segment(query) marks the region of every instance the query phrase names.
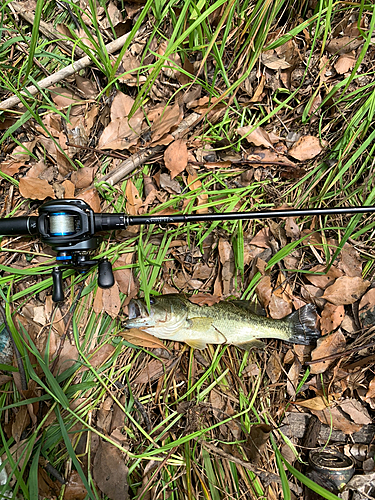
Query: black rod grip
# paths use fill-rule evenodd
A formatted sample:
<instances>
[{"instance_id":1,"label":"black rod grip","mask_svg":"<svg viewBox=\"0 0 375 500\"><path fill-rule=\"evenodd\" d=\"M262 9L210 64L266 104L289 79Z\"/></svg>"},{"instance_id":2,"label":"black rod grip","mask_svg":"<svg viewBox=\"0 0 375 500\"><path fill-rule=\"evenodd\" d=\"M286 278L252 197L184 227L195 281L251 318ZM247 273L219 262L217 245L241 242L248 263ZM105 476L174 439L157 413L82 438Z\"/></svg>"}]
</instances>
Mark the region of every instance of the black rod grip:
<instances>
[{"instance_id":1,"label":"black rod grip","mask_svg":"<svg viewBox=\"0 0 375 500\"><path fill-rule=\"evenodd\" d=\"M53 287L52 294L52 298L53 302L59 302L64 301L64 296L62 278L62 272L60 268L56 267L55 267L52 272Z\"/></svg>"},{"instance_id":2,"label":"black rod grip","mask_svg":"<svg viewBox=\"0 0 375 500\"><path fill-rule=\"evenodd\" d=\"M18 235L32 235L38 233L37 223L38 217L34 216L29 217L20 217L0 219L0 235L7 235L11 236Z\"/></svg>"},{"instance_id":3,"label":"black rod grip","mask_svg":"<svg viewBox=\"0 0 375 500\"><path fill-rule=\"evenodd\" d=\"M129 225L128 221L128 217L125 213L115 214L100 214L96 213L94 216L94 220L95 232L102 231L121 230L125 229Z\"/></svg>"}]
</instances>

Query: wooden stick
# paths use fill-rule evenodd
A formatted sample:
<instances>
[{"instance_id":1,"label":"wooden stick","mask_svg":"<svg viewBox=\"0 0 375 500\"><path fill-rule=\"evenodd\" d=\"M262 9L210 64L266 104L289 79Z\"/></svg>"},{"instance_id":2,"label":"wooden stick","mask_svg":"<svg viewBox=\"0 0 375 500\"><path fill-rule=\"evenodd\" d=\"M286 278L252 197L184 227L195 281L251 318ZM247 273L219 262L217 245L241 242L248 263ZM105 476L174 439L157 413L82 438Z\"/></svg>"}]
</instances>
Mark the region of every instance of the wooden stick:
<instances>
[{"instance_id":1,"label":"wooden stick","mask_svg":"<svg viewBox=\"0 0 375 500\"><path fill-rule=\"evenodd\" d=\"M54 40L63 50L68 51L76 56L81 58L85 56L85 52L77 46L75 46L73 42L63 35L58 31L51 25L40 19L40 24L39 29L43 35L50 40ZM11 2L10 5L14 10L18 14L29 23L33 25L34 23L35 17L31 11L25 10L24 6L19 4L18 2Z\"/></svg>"},{"instance_id":2,"label":"wooden stick","mask_svg":"<svg viewBox=\"0 0 375 500\"><path fill-rule=\"evenodd\" d=\"M71 76L82 69L87 67L93 62L89 56L85 56L72 64L62 69L56 73L38 82L38 87L32 85L26 89L28 93L21 93L26 99L30 94L34 95L38 93L40 89L44 89L50 87L64 79ZM122 48L130 34L128 33L109 43L105 47L109 55L110 54ZM5 110L10 109L17 105L21 100L16 96L13 96L0 103L0 110Z\"/></svg>"}]
</instances>

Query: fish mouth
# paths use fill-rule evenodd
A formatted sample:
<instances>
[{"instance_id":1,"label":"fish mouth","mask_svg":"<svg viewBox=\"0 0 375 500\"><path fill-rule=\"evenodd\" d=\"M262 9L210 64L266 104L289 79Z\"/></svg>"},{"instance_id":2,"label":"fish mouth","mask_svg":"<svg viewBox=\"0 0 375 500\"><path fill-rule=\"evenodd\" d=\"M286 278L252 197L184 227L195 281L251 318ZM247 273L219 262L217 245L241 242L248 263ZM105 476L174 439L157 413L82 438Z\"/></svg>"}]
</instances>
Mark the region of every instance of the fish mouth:
<instances>
[{"instance_id":1,"label":"fish mouth","mask_svg":"<svg viewBox=\"0 0 375 500\"><path fill-rule=\"evenodd\" d=\"M132 299L128 306L129 317L127 321L125 321L125 328L138 328L144 326L154 326L156 321L152 318L153 314L153 310L148 311L146 306L142 300L136 299Z\"/></svg>"}]
</instances>

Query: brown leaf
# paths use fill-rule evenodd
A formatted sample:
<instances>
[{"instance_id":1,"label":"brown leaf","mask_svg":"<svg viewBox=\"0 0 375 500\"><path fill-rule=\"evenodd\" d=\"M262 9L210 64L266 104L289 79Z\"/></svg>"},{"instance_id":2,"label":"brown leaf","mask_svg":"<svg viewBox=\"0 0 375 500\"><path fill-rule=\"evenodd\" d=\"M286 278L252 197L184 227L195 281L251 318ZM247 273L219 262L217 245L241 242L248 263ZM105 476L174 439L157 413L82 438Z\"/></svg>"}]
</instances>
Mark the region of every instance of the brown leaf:
<instances>
[{"instance_id":1,"label":"brown leaf","mask_svg":"<svg viewBox=\"0 0 375 500\"><path fill-rule=\"evenodd\" d=\"M324 397L320 395L308 400L304 400L296 401L295 404L301 407L310 409L311 410L323 410L330 406L330 404L333 400L333 396L330 396L328 400Z\"/></svg>"},{"instance_id":2,"label":"brown leaf","mask_svg":"<svg viewBox=\"0 0 375 500\"><path fill-rule=\"evenodd\" d=\"M370 404L370 400L374 398L375 398L375 376L370 382L367 393L366 392L365 401Z\"/></svg>"},{"instance_id":3,"label":"brown leaf","mask_svg":"<svg viewBox=\"0 0 375 500\"><path fill-rule=\"evenodd\" d=\"M25 198L43 200L48 197L55 198L55 194L53 188L46 180L31 178L24 177L20 179L19 188L21 195Z\"/></svg>"},{"instance_id":4,"label":"brown leaf","mask_svg":"<svg viewBox=\"0 0 375 500\"><path fill-rule=\"evenodd\" d=\"M134 384L144 384L153 379L162 375L164 371L164 365L160 360L154 359L149 362L141 372L133 381ZM162 348L165 348L164 344Z\"/></svg>"},{"instance_id":5,"label":"brown leaf","mask_svg":"<svg viewBox=\"0 0 375 500\"><path fill-rule=\"evenodd\" d=\"M344 401L340 402L340 408L351 417L352 420L357 424L363 425L367 425L372 424L372 420L369 415L367 409L357 400L353 398L346 398Z\"/></svg>"},{"instance_id":6,"label":"brown leaf","mask_svg":"<svg viewBox=\"0 0 375 500\"><path fill-rule=\"evenodd\" d=\"M126 500L129 498L128 493L128 485L127 481L128 473L128 469L125 464L124 459L120 451L113 445L103 440L100 440L100 444L94 459L93 468L93 477L100 490L112 500Z\"/></svg>"},{"instance_id":7,"label":"brown leaf","mask_svg":"<svg viewBox=\"0 0 375 500\"><path fill-rule=\"evenodd\" d=\"M247 453L249 461L255 464L257 464L263 455L264 454L264 450L268 441L272 428L270 425L264 424L256 424L251 426L250 432L249 436L247 440Z\"/></svg>"},{"instance_id":8,"label":"brown leaf","mask_svg":"<svg viewBox=\"0 0 375 500\"><path fill-rule=\"evenodd\" d=\"M344 74L352 70L356 62L356 58L352 55L341 55L334 65L335 68L338 74Z\"/></svg>"},{"instance_id":9,"label":"brown leaf","mask_svg":"<svg viewBox=\"0 0 375 500\"><path fill-rule=\"evenodd\" d=\"M269 248L271 247L270 242L270 232L269 228L263 228L251 239L249 243L252 245L263 248Z\"/></svg>"},{"instance_id":10,"label":"brown leaf","mask_svg":"<svg viewBox=\"0 0 375 500\"><path fill-rule=\"evenodd\" d=\"M343 275L342 271L335 267L336 266L331 266L328 272L322 275L314 274L312 273L324 273L326 269L324 265L318 265L310 269L311 274L305 274L306 278L315 286L324 289L333 284L335 280Z\"/></svg>"},{"instance_id":11,"label":"brown leaf","mask_svg":"<svg viewBox=\"0 0 375 500\"><path fill-rule=\"evenodd\" d=\"M75 191L75 187L73 183L71 181L67 180L65 180L62 184L62 185L64 189L64 198L66 199L70 199L74 198Z\"/></svg>"},{"instance_id":12,"label":"brown leaf","mask_svg":"<svg viewBox=\"0 0 375 500\"><path fill-rule=\"evenodd\" d=\"M95 187L85 191L77 196L77 199L81 199L88 203L95 213L99 213L101 212L99 195Z\"/></svg>"},{"instance_id":13,"label":"brown leaf","mask_svg":"<svg viewBox=\"0 0 375 500\"><path fill-rule=\"evenodd\" d=\"M118 334L130 343L134 345L149 348L161 348L166 349L165 344L160 340L152 335L135 328L131 328Z\"/></svg>"},{"instance_id":14,"label":"brown leaf","mask_svg":"<svg viewBox=\"0 0 375 500\"><path fill-rule=\"evenodd\" d=\"M333 39L326 45L326 49L329 53L334 54L346 54L351 52L357 49L362 43L363 45L363 40L358 40L357 38L349 36L344 36L342 37Z\"/></svg>"},{"instance_id":15,"label":"brown leaf","mask_svg":"<svg viewBox=\"0 0 375 500\"><path fill-rule=\"evenodd\" d=\"M293 398L295 398L296 394L296 390L298 385L299 376L301 371L302 366L300 361L297 356L297 358L295 358L293 363L288 373L287 388L287 393Z\"/></svg>"},{"instance_id":16,"label":"brown leaf","mask_svg":"<svg viewBox=\"0 0 375 500\"><path fill-rule=\"evenodd\" d=\"M26 405L24 405L20 407L18 413L17 411L16 417L12 425L12 435L16 442L19 443L21 439L22 434L28 426L30 422L30 418L28 410Z\"/></svg>"},{"instance_id":17,"label":"brown leaf","mask_svg":"<svg viewBox=\"0 0 375 500\"><path fill-rule=\"evenodd\" d=\"M100 314L103 310L103 289L98 287L95 294L94 298L93 309L95 313L96 314Z\"/></svg>"},{"instance_id":18,"label":"brown leaf","mask_svg":"<svg viewBox=\"0 0 375 500\"><path fill-rule=\"evenodd\" d=\"M112 355L115 350L115 347L110 344L103 344L98 350L97 348L91 352L90 353L89 359L90 365L94 367L95 368L102 366ZM88 367L83 367L84 370L88 369Z\"/></svg>"},{"instance_id":19,"label":"brown leaf","mask_svg":"<svg viewBox=\"0 0 375 500\"><path fill-rule=\"evenodd\" d=\"M292 307L291 302L286 300L284 295L281 297L276 295L273 293L270 300L269 307L270 316L274 319L281 319L288 315L292 312Z\"/></svg>"},{"instance_id":20,"label":"brown leaf","mask_svg":"<svg viewBox=\"0 0 375 500\"><path fill-rule=\"evenodd\" d=\"M340 256L341 257L341 261L339 265L339 269L343 271L344 275L354 277L362 277L362 269L363 259L361 258L359 253L353 246L346 243L342 249Z\"/></svg>"},{"instance_id":21,"label":"brown leaf","mask_svg":"<svg viewBox=\"0 0 375 500\"><path fill-rule=\"evenodd\" d=\"M114 276L117 283L121 292L132 298L136 296L138 292L139 288L139 284L134 275L133 269L129 267L125 269L114 269ZM132 263L133 259L133 253L127 253L122 255L115 263L116 268L124 266L128 266Z\"/></svg>"},{"instance_id":22,"label":"brown leaf","mask_svg":"<svg viewBox=\"0 0 375 500\"><path fill-rule=\"evenodd\" d=\"M104 130L99 140L98 147L101 149L127 149L137 143L141 133L141 130L144 117L143 113L140 109L134 114L130 120L127 118L134 103L134 101L131 97L120 92L118 92L113 100L111 108L111 121Z\"/></svg>"},{"instance_id":23,"label":"brown leaf","mask_svg":"<svg viewBox=\"0 0 375 500\"><path fill-rule=\"evenodd\" d=\"M312 360L320 359L330 355L339 353L345 350L346 343L345 338L341 331L339 330L329 335L327 335L317 340L317 347L312 351L311 356ZM325 360L311 365L311 374L316 374L325 372L329 365L336 360Z\"/></svg>"},{"instance_id":24,"label":"brown leaf","mask_svg":"<svg viewBox=\"0 0 375 500\"><path fill-rule=\"evenodd\" d=\"M268 376L273 384L277 382L279 379L282 372L280 357L279 357L278 353L272 353L267 363L266 368L266 372Z\"/></svg>"},{"instance_id":25,"label":"brown leaf","mask_svg":"<svg viewBox=\"0 0 375 500\"><path fill-rule=\"evenodd\" d=\"M304 136L299 139L292 147L288 152L289 155L301 161L309 160L315 157L321 153L322 149L320 144L320 140L316 137L312 136ZM323 147L327 146L324 142Z\"/></svg>"},{"instance_id":26,"label":"brown leaf","mask_svg":"<svg viewBox=\"0 0 375 500\"><path fill-rule=\"evenodd\" d=\"M172 179L179 174L184 171L187 165L188 156L188 152L185 140L179 139L170 144L167 148L164 154L164 160L166 168L170 171L171 177Z\"/></svg>"},{"instance_id":27,"label":"brown leaf","mask_svg":"<svg viewBox=\"0 0 375 500\"><path fill-rule=\"evenodd\" d=\"M112 287L103 290L103 308L112 318L116 318L119 314L121 307L121 302L119 294L119 288L116 282Z\"/></svg>"},{"instance_id":28,"label":"brown leaf","mask_svg":"<svg viewBox=\"0 0 375 500\"><path fill-rule=\"evenodd\" d=\"M352 304L361 298L370 285L370 282L359 277L354 277L344 276L337 279L334 284L328 287L323 294L323 298L336 305L345 305Z\"/></svg>"},{"instance_id":29,"label":"brown leaf","mask_svg":"<svg viewBox=\"0 0 375 500\"><path fill-rule=\"evenodd\" d=\"M87 495L87 491L77 471L73 470L70 475L67 483L65 487L64 495L63 500L84 500Z\"/></svg>"},{"instance_id":30,"label":"brown leaf","mask_svg":"<svg viewBox=\"0 0 375 500\"><path fill-rule=\"evenodd\" d=\"M91 167L84 167L72 173L71 177L71 181L75 186L75 187L79 189L86 188L92 184L94 177L95 173L95 169Z\"/></svg>"},{"instance_id":31,"label":"brown leaf","mask_svg":"<svg viewBox=\"0 0 375 500\"><path fill-rule=\"evenodd\" d=\"M371 288L362 298L359 305L359 318L361 322L362 327L365 328L370 327L374 325L375 317L375 288Z\"/></svg>"},{"instance_id":32,"label":"brown leaf","mask_svg":"<svg viewBox=\"0 0 375 500\"><path fill-rule=\"evenodd\" d=\"M321 330L323 335L330 333L334 330L340 326L344 318L345 313L345 309L343 305L337 306L327 302L322 312L320 324L321 326Z\"/></svg>"},{"instance_id":33,"label":"brown leaf","mask_svg":"<svg viewBox=\"0 0 375 500\"><path fill-rule=\"evenodd\" d=\"M198 179L198 175L195 169L188 165L187 165L186 169L188 173L188 179L189 189L192 190L198 189L202 186L202 182ZM208 201L208 194L204 192L203 193L198 195L198 206L205 205ZM208 207L200 209L197 210L197 214L206 213L208 213Z\"/></svg>"},{"instance_id":34,"label":"brown leaf","mask_svg":"<svg viewBox=\"0 0 375 500\"><path fill-rule=\"evenodd\" d=\"M126 209L128 214L133 215L138 215L138 211L142 204L142 200L137 189L131 179L127 180L125 195L126 193Z\"/></svg>"},{"instance_id":35,"label":"brown leaf","mask_svg":"<svg viewBox=\"0 0 375 500\"><path fill-rule=\"evenodd\" d=\"M159 144L159 140L166 134L174 127L177 127L182 120L183 116L182 110L180 110L179 104L176 102L175 104L170 106L164 107L162 111L158 117L154 120L151 128L152 138L152 144L155 146Z\"/></svg>"},{"instance_id":36,"label":"brown leaf","mask_svg":"<svg viewBox=\"0 0 375 500\"><path fill-rule=\"evenodd\" d=\"M270 276L263 276L259 282L256 288L256 292L263 306L264 307L268 307L269 304L271 299L272 293L271 281Z\"/></svg>"},{"instance_id":37,"label":"brown leaf","mask_svg":"<svg viewBox=\"0 0 375 500\"><path fill-rule=\"evenodd\" d=\"M316 416L317 416L322 423L330 427L332 426L334 430L339 430L346 434L351 434L357 432L361 429L362 425L356 424L352 422L341 412L339 408L334 407L332 408L327 408L320 410L311 409L310 411Z\"/></svg>"},{"instance_id":38,"label":"brown leaf","mask_svg":"<svg viewBox=\"0 0 375 500\"><path fill-rule=\"evenodd\" d=\"M79 354L76 346L71 344L67 339L65 339L63 347L57 362L56 369L54 375L62 373L75 364L79 357Z\"/></svg>"},{"instance_id":39,"label":"brown leaf","mask_svg":"<svg viewBox=\"0 0 375 500\"><path fill-rule=\"evenodd\" d=\"M269 50L262 53L261 58L262 63L268 68L274 70L280 70L290 68L291 66L285 59L278 56L277 53L273 50Z\"/></svg>"},{"instance_id":40,"label":"brown leaf","mask_svg":"<svg viewBox=\"0 0 375 500\"><path fill-rule=\"evenodd\" d=\"M172 179L171 178L169 174L165 173L164 173L160 175L160 187L161 187L171 194L180 194L182 190L180 185L176 180Z\"/></svg>"},{"instance_id":41,"label":"brown leaf","mask_svg":"<svg viewBox=\"0 0 375 500\"><path fill-rule=\"evenodd\" d=\"M246 136L246 140L250 143L254 144L256 146L263 146L267 148L273 148L273 144L279 141L279 138L266 132L262 127L259 127L249 134L248 133L253 127L253 125L249 125L247 126L241 127L237 129L238 134L242 137Z\"/></svg>"}]
</instances>

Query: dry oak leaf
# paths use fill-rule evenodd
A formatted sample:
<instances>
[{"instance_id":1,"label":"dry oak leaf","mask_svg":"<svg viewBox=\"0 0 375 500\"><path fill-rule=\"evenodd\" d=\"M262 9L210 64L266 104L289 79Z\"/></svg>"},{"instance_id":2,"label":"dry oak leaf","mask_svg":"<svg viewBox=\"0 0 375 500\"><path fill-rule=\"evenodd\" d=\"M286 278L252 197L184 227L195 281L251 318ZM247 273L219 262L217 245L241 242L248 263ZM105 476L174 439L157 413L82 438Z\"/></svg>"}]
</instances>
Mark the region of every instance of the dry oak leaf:
<instances>
[{"instance_id":1,"label":"dry oak leaf","mask_svg":"<svg viewBox=\"0 0 375 500\"><path fill-rule=\"evenodd\" d=\"M102 297L103 303L103 308L112 318L116 318L119 314L121 307L121 300L119 294L119 288L116 282L111 288L105 289L104 288Z\"/></svg>"},{"instance_id":2,"label":"dry oak leaf","mask_svg":"<svg viewBox=\"0 0 375 500\"><path fill-rule=\"evenodd\" d=\"M261 59L262 63L268 68L274 70L281 70L286 69L291 67L291 63L290 65L284 58L280 58L276 52L277 51L272 51L270 50L263 53L262 52Z\"/></svg>"},{"instance_id":3,"label":"dry oak leaf","mask_svg":"<svg viewBox=\"0 0 375 500\"><path fill-rule=\"evenodd\" d=\"M319 288L324 289L333 284L335 280L343 275L342 271L337 268L333 266L329 269L329 271L325 273L325 265L317 265L310 269L311 274L306 274L306 279L315 286ZM323 273L325 274L313 274L315 273Z\"/></svg>"},{"instance_id":4,"label":"dry oak leaf","mask_svg":"<svg viewBox=\"0 0 375 500\"><path fill-rule=\"evenodd\" d=\"M99 195L96 189L97 188L91 188L80 194L75 198L80 199L88 203L95 213L100 213L101 209L100 208L100 200Z\"/></svg>"},{"instance_id":5,"label":"dry oak leaf","mask_svg":"<svg viewBox=\"0 0 375 500\"><path fill-rule=\"evenodd\" d=\"M320 395L308 400L304 400L296 401L295 404L301 407L307 408L311 410L319 410L317 411L323 410L329 407L331 407L330 406L334 399L332 395L328 396L328 400L324 397Z\"/></svg>"},{"instance_id":6,"label":"dry oak leaf","mask_svg":"<svg viewBox=\"0 0 375 500\"><path fill-rule=\"evenodd\" d=\"M311 356L312 361L326 357L344 351L346 345L346 341L344 336L342 332L339 330L329 335L327 335L317 340L317 347L312 351ZM315 363L311 365L311 374L317 374L325 372L329 365L335 361L327 358L327 360Z\"/></svg>"},{"instance_id":7,"label":"dry oak leaf","mask_svg":"<svg viewBox=\"0 0 375 500\"><path fill-rule=\"evenodd\" d=\"M366 408L357 400L353 398L348 398L343 401L339 405L341 409L350 416L353 421L357 424L363 425L367 425L372 423L372 419L370 417Z\"/></svg>"},{"instance_id":8,"label":"dry oak leaf","mask_svg":"<svg viewBox=\"0 0 375 500\"><path fill-rule=\"evenodd\" d=\"M161 348L166 349L166 347L162 341L152 335L135 328L130 329L122 332L118 334L125 339L124 340L134 345L147 348Z\"/></svg>"},{"instance_id":9,"label":"dry oak leaf","mask_svg":"<svg viewBox=\"0 0 375 500\"><path fill-rule=\"evenodd\" d=\"M20 179L19 184L19 188L21 195L25 198L43 200L49 197L51 198L55 198L55 194L53 189L51 185L45 180L40 179L36 178L29 178L25 177Z\"/></svg>"},{"instance_id":10,"label":"dry oak leaf","mask_svg":"<svg viewBox=\"0 0 375 500\"><path fill-rule=\"evenodd\" d=\"M359 277L342 276L336 280L334 284L328 287L323 294L323 298L336 305L345 305L352 304L361 298L362 296L370 286L370 282Z\"/></svg>"},{"instance_id":11,"label":"dry oak leaf","mask_svg":"<svg viewBox=\"0 0 375 500\"><path fill-rule=\"evenodd\" d=\"M93 466L93 477L100 490L112 500L126 500L129 498L128 491L128 485L127 481L128 473L128 469L125 464L124 459L120 451L115 446L108 442L101 440L99 444L99 447L94 459Z\"/></svg>"},{"instance_id":12,"label":"dry oak leaf","mask_svg":"<svg viewBox=\"0 0 375 500\"><path fill-rule=\"evenodd\" d=\"M359 317L361 324L363 328L370 327L374 325L375 315L375 289L371 288L362 298L359 305Z\"/></svg>"},{"instance_id":13,"label":"dry oak leaf","mask_svg":"<svg viewBox=\"0 0 375 500\"><path fill-rule=\"evenodd\" d=\"M263 146L267 148L273 148L273 144L279 142L280 138L274 134L266 132L262 127L257 127L254 131L249 134L249 131L253 129L252 124L247 126L241 127L237 129L238 134L242 137L246 136L246 140L250 143L254 144L256 146Z\"/></svg>"},{"instance_id":14,"label":"dry oak leaf","mask_svg":"<svg viewBox=\"0 0 375 500\"><path fill-rule=\"evenodd\" d=\"M334 65L334 67L339 74L344 74L352 70L356 62L356 58L352 55L341 55Z\"/></svg>"},{"instance_id":15,"label":"dry oak leaf","mask_svg":"<svg viewBox=\"0 0 375 500\"><path fill-rule=\"evenodd\" d=\"M343 305L336 306L328 302L327 302L324 307L323 311L322 311L320 323L323 336L330 333L340 326L344 318L345 314L345 309Z\"/></svg>"},{"instance_id":16,"label":"dry oak leaf","mask_svg":"<svg viewBox=\"0 0 375 500\"><path fill-rule=\"evenodd\" d=\"M351 434L359 431L362 427L362 425L354 423L346 417L344 413L340 411L339 407L333 407L320 410L310 409L311 413L318 417L319 420L324 424L330 427L332 426L334 430L338 430L343 432L345 434Z\"/></svg>"},{"instance_id":17,"label":"dry oak leaf","mask_svg":"<svg viewBox=\"0 0 375 500\"><path fill-rule=\"evenodd\" d=\"M315 157L321 153L322 149L321 142L324 148L327 144L325 141L320 141L317 137L308 135L300 138L291 148L287 154L301 161L309 160Z\"/></svg>"},{"instance_id":18,"label":"dry oak leaf","mask_svg":"<svg viewBox=\"0 0 375 500\"><path fill-rule=\"evenodd\" d=\"M177 139L168 146L164 154L164 160L166 168L170 171L171 179L172 179L182 172L183 172L187 165L188 159L188 152L185 140Z\"/></svg>"},{"instance_id":19,"label":"dry oak leaf","mask_svg":"<svg viewBox=\"0 0 375 500\"><path fill-rule=\"evenodd\" d=\"M332 40L326 45L326 49L329 53L336 54L346 54L351 52L357 49L362 43L363 45L363 40L358 40L357 38L349 36L344 36L340 38L336 38Z\"/></svg>"}]
</instances>

